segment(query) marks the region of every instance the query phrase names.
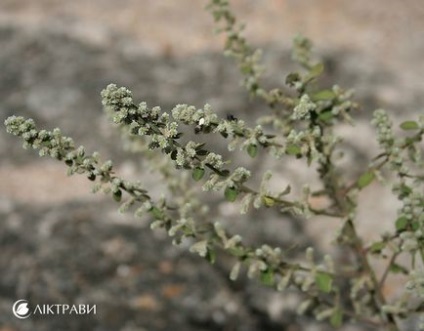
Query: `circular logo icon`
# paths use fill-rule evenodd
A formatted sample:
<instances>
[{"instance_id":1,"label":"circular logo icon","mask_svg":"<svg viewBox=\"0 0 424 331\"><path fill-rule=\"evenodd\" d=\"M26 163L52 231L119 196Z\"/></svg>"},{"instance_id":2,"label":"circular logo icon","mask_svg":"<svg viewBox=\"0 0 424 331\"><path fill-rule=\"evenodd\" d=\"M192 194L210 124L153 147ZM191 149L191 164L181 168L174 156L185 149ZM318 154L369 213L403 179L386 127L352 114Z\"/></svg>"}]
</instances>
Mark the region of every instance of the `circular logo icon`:
<instances>
[{"instance_id":1,"label":"circular logo icon","mask_svg":"<svg viewBox=\"0 0 424 331\"><path fill-rule=\"evenodd\" d=\"M19 300L15 302L12 309L15 316L20 319L24 319L28 318L31 314L30 310L28 306L29 304L27 300Z\"/></svg>"}]
</instances>

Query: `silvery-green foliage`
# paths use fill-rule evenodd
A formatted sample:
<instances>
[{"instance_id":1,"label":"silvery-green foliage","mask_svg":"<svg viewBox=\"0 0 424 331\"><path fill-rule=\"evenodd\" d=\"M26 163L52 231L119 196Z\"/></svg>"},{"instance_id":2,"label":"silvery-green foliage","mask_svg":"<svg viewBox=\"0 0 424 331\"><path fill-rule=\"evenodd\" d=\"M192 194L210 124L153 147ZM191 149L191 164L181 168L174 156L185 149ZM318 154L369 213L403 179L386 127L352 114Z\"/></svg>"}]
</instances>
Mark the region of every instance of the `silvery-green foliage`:
<instances>
[{"instance_id":1,"label":"silvery-green foliage","mask_svg":"<svg viewBox=\"0 0 424 331\"><path fill-rule=\"evenodd\" d=\"M31 147L38 150L40 156L49 156L65 163L69 174L83 174L94 183L93 192L104 191L120 204L120 212L132 210L137 218L149 215L151 229L165 229L175 244L190 241L190 251L213 262L223 250L234 257L234 265L229 276L233 281L244 274L280 291L293 287L304 294L304 299L296 311L301 314L310 314L337 327L351 320L386 330L398 330L401 320L416 313L424 313L424 278L423 274L424 252L424 169L421 144L424 133L424 117L399 123L404 135L396 134L395 124L384 110L376 110L371 125L376 127L376 138L381 151L355 181L349 181L341 175L334 163L334 152L341 140L332 129L341 122L352 123L357 104L352 100L353 91L336 86L320 89L315 82L325 68L311 53L312 43L299 35L294 40L293 57L301 69L286 76L286 86L268 90L262 87L261 78L264 68L260 63L261 52L251 47L242 34L243 29L225 0L211 0L208 7L219 27L218 31L226 34L225 54L235 59L243 77L243 83L251 95L266 102L272 112L259 117L257 126L249 127L243 119L220 117L210 104L200 108L182 103L169 110L134 102L130 89L110 84L101 93L102 103L109 118L121 130L126 146L136 153L143 153L161 175L168 188L168 197L153 198L141 183L128 181L115 174L112 161L102 161L98 153L89 154L57 129L50 131L37 128L34 120L16 116L9 117L5 123L8 132L23 139L25 148ZM247 245L239 234L230 234L221 223L210 218L209 206L199 199L198 187L206 193L219 192L226 201L239 204L241 214L248 214L252 209L271 208L312 219L318 215L337 218L341 225L334 242L352 255L352 259L342 260L328 254L320 258L311 247L307 248L304 260L294 260L281 248L258 243L255 247ZM287 199L292 186L282 187L278 193L269 189L272 171L266 171L258 188L250 182L252 171L238 164L236 159L226 159L206 144L183 139L183 126L192 127L197 134L219 136L227 140L229 152L239 148L253 159L260 153L269 153L278 162L282 157L301 159L317 172L322 188L304 187L297 199ZM375 242L364 242L355 229L358 195L377 179L391 182L392 191L401 203L392 231L381 235L381 239ZM403 295L388 303L383 290L388 276L393 273L404 273L408 278ZM371 256L385 261L386 268L380 276L369 261ZM311 198L324 196L330 203L320 210L313 206ZM397 261L406 254L412 263L404 266ZM193 186L192 182L200 182L202 186Z\"/></svg>"}]
</instances>

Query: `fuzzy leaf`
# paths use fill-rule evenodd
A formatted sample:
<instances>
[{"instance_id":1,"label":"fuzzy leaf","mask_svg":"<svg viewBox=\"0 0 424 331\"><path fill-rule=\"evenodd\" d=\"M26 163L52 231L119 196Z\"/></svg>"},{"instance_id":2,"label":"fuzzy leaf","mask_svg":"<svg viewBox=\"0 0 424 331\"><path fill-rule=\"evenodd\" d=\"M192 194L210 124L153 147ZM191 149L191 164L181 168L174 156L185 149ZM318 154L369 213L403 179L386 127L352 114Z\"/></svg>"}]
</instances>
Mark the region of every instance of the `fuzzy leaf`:
<instances>
[{"instance_id":1,"label":"fuzzy leaf","mask_svg":"<svg viewBox=\"0 0 424 331\"><path fill-rule=\"evenodd\" d=\"M212 167L211 170L215 172L217 174L222 177L228 177L230 173L230 171L226 169L222 170L219 170Z\"/></svg>"},{"instance_id":2,"label":"fuzzy leaf","mask_svg":"<svg viewBox=\"0 0 424 331\"><path fill-rule=\"evenodd\" d=\"M264 204L266 207L270 207L274 206L275 202L275 200L273 198L266 195L264 195L263 197L262 195L262 200Z\"/></svg>"},{"instance_id":3,"label":"fuzzy leaf","mask_svg":"<svg viewBox=\"0 0 424 331\"><path fill-rule=\"evenodd\" d=\"M412 189L408 186L404 184L401 184L400 188L401 192L400 193L399 198L402 199L412 193Z\"/></svg>"},{"instance_id":4,"label":"fuzzy leaf","mask_svg":"<svg viewBox=\"0 0 424 331\"><path fill-rule=\"evenodd\" d=\"M413 231L417 231L420 227L421 223L420 225L420 222L416 221L412 221L411 223L411 227Z\"/></svg>"},{"instance_id":5,"label":"fuzzy leaf","mask_svg":"<svg viewBox=\"0 0 424 331\"><path fill-rule=\"evenodd\" d=\"M323 292L328 293L331 291L333 279L329 274L321 272L318 272L315 277L315 282L318 288Z\"/></svg>"},{"instance_id":6,"label":"fuzzy leaf","mask_svg":"<svg viewBox=\"0 0 424 331\"><path fill-rule=\"evenodd\" d=\"M261 271L260 279L261 283L267 286L273 286L274 284L275 279L274 277L274 273L272 270L268 269L262 272Z\"/></svg>"},{"instance_id":7,"label":"fuzzy leaf","mask_svg":"<svg viewBox=\"0 0 424 331\"><path fill-rule=\"evenodd\" d=\"M332 314L330 318L330 323L333 327L338 328L342 325L343 317L343 315L341 309L337 308L336 308Z\"/></svg>"},{"instance_id":8,"label":"fuzzy leaf","mask_svg":"<svg viewBox=\"0 0 424 331\"><path fill-rule=\"evenodd\" d=\"M239 193L237 189L233 187L227 187L225 190L224 194L226 199L231 202L234 202L236 200Z\"/></svg>"},{"instance_id":9,"label":"fuzzy leaf","mask_svg":"<svg viewBox=\"0 0 424 331\"><path fill-rule=\"evenodd\" d=\"M385 248L386 244L384 241L380 241L372 244L370 248L370 252L373 254L377 254L381 253L381 251Z\"/></svg>"},{"instance_id":10,"label":"fuzzy leaf","mask_svg":"<svg viewBox=\"0 0 424 331\"><path fill-rule=\"evenodd\" d=\"M357 184L359 189L365 188L367 186L375 179L375 175L374 172L370 171L368 171L361 175L361 176L358 180Z\"/></svg>"},{"instance_id":11,"label":"fuzzy leaf","mask_svg":"<svg viewBox=\"0 0 424 331\"><path fill-rule=\"evenodd\" d=\"M286 84L290 86L294 86L297 81L298 83L301 79L300 75L297 73L290 73L286 78Z\"/></svg>"},{"instance_id":12,"label":"fuzzy leaf","mask_svg":"<svg viewBox=\"0 0 424 331\"><path fill-rule=\"evenodd\" d=\"M408 219L404 216L402 216L398 218L395 223L396 230L399 232L401 232L405 230L408 224Z\"/></svg>"},{"instance_id":13,"label":"fuzzy leaf","mask_svg":"<svg viewBox=\"0 0 424 331\"><path fill-rule=\"evenodd\" d=\"M396 274L401 273L406 275L409 274L409 270L403 266L400 265L396 263L394 263L390 266L390 270L391 272Z\"/></svg>"},{"instance_id":14,"label":"fuzzy leaf","mask_svg":"<svg viewBox=\"0 0 424 331\"><path fill-rule=\"evenodd\" d=\"M322 101L331 100L335 98L336 96L336 95L332 90L328 89L324 90L322 90L318 92L315 93L311 96L313 101Z\"/></svg>"},{"instance_id":15,"label":"fuzzy leaf","mask_svg":"<svg viewBox=\"0 0 424 331\"><path fill-rule=\"evenodd\" d=\"M246 255L246 252L244 248L240 247L233 247L228 250L229 251L231 255L238 257L242 257Z\"/></svg>"},{"instance_id":16,"label":"fuzzy leaf","mask_svg":"<svg viewBox=\"0 0 424 331\"><path fill-rule=\"evenodd\" d=\"M156 207L152 207L149 211L155 219L162 219L163 215L162 211Z\"/></svg>"},{"instance_id":17,"label":"fuzzy leaf","mask_svg":"<svg viewBox=\"0 0 424 331\"><path fill-rule=\"evenodd\" d=\"M113 197L115 201L120 202L122 197L122 192L121 190L117 190L117 191L113 193Z\"/></svg>"},{"instance_id":18,"label":"fuzzy leaf","mask_svg":"<svg viewBox=\"0 0 424 331\"><path fill-rule=\"evenodd\" d=\"M318 118L323 121L328 121L332 119L334 115L333 114L331 111L324 111L319 114Z\"/></svg>"},{"instance_id":19,"label":"fuzzy leaf","mask_svg":"<svg viewBox=\"0 0 424 331\"><path fill-rule=\"evenodd\" d=\"M200 150L196 150L196 154L199 156L204 156L208 154L208 151L203 149L198 149Z\"/></svg>"},{"instance_id":20,"label":"fuzzy leaf","mask_svg":"<svg viewBox=\"0 0 424 331\"><path fill-rule=\"evenodd\" d=\"M323 63L318 63L312 67L307 75L304 80L305 83L307 83L321 75L324 69L324 67Z\"/></svg>"},{"instance_id":21,"label":"fuzzy leaf","mask_svg":"<svg viewBox=\"0 0 424 331\"><path fill-rule=\"evenodd\" d=\"M250 157L255 158L257 154L258 150L257 145L253 144L249 144L247 148L247 151Z\"/></svg>"},{"instance_id":22,"label":"fuzzy leaf","mask_svg":"<svg viewBox=\"0 0 424 331\"><path fill-rule=\"evenodd\" d=\"M208 248L206 256L206 259L212 264L214 264L216 260L216 252L213 250Z\"/></svg>"},{"instance_id":23,"label":"fuzzy leaf","mask_svg":"<svg viewBox=\"0 0 424 331\"><path fill-rule=\"evenodd\" d=\"M205 171L205 169L204 168L196 167L194 170L193 168L192 177L195 181L198 181L202 179L204 175Z\"/></svg>"},{"instance_id":24,"label":"fuzzy leaf","mask_svg":"<svg viewBox=\"0 0 424 331\"><path fill-rule=\"evenodd\" d=\"M292 144L291 144L286 147L286 153L289 155L297 155L301 153L301 148L296 145Z\"/></svg>"},{"instance_id":25,"label":"fuzzy leaf","mask_svg":"<svg viewBox=\"0 0 424 331\"><path fill-rule=\"evenodd\" d=\"M400 124L400 128L404 130L415 130L420 129L420 127L418 123L414 121L406 121Z\"/></svg>"}]
</instances>

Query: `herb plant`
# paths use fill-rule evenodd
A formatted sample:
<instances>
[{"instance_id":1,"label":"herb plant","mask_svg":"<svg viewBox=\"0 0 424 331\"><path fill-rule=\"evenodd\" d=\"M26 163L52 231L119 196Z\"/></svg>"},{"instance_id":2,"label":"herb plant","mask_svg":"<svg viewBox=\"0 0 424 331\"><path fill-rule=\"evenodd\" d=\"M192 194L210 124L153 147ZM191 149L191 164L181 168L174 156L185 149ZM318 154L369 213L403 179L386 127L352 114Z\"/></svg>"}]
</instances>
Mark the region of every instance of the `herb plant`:
<instances>
[{"instance_id":1,"label":"herb plant","mask_svg":"<svg viewBox=\"0 0 424 331\"><path fill-rule=\"evenodd\" d=\"M179 104L169 111L135 102L129 89L111 84L101 92L103 106L111 121L121 130L126 142L135 153L141 153L156 165L167 186L167 194L155 199L141 183L126 180L115 173L112 161L102 162L98 153L88 153L58 129L51 131L37 128L33 120L11 115L5 122L8 132L24 139L24 148L31 147L38 150L40 156L49 156L66 164L69 174L82 174L94 183L94 191L104 191L120 204L120 211L134 210L136 216L149 215L151 229L165 229L176 245L184 241L191 242L190 250L213 263L224 251L233 256L234 264L229 276L233 281L243 272L282 293L288 288L295 288L305 296L298 308L300 314L311 313L319 320L325 320L335 328L349 322L356 322L387 330L399 330L402 320L415 314L424 314L424 178L422 154L422 140L424 132L424 116L395 124L383 109L375 110L371 124L375 127L380 152L353 182L345 178L335 162L335 151L342 142L333 129L342 122L352 124L358 106L352 99L353 93L336 85L322 89L315 83L324 70L323 63L315 59L311 52L312 44L308 39L299 36L294 39L293 58L299 65L299 71L287 74L285 87L267 90L261 85L261 52L251 47L243 36L242 28L225 0L211 0L208 7L221 31L226 36L225 54L235 59L243 78L243 83L251 97L260 99L269 106L270 112L258 118L256 126L250 127L241 119L230 116L222 119L209 104L199 109L192 105ZM309 219L322 215L340 220L340 229L335 235L335 244L350 254L352 258L343 261L328 254L318 259L312 247L306 249L304 260L292 260L282 248L265 245L248 246L240 235L229 233L221 223L209 218L207 202L199 198L195 182L200 182L204 192L219 191L222 198L239 205L241 214L248 214L253 209L272 208ZM184 138L185 127L190 127L199 135L217 135L227 140L229 150L241 149L253 159L260 153L269 153L279 162L289 162L294 158L304 160L320 179L320 187L303 187L301 196L289 200L290 187L282 187L280 192L271 192L268 186L272 173L267 171L259 188L253 187L249 181L253 174L235 160L227 160L206 144ZM401 205L390 232L381 234L380 241L365 243L356 230L358 197L375 180L390 186ZM410 277L401 296L388 302L382 290L391 273L402 273ZM376 267L369 261L371 257L383 260L386 266L381 276L376 275ZM312 197L325 197L328 202L322 209L311 205ZM400 125L405 134L395 135L394 125Z\"/></svg>"}]
</instances>

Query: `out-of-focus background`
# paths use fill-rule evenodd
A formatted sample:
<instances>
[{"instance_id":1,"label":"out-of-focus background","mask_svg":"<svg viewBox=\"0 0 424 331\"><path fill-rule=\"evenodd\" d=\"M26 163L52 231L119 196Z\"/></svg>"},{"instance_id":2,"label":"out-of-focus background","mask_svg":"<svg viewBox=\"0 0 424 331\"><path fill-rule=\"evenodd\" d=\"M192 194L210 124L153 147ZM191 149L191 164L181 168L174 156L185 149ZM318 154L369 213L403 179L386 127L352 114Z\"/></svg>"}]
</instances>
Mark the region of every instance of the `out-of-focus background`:
<instances>
[{"instance_id":1,"label":"out-of-focus background","mask_svg":"<svg viewBox=\"0 0 424 331\"><path fill-rule=\"evenodd\" d=\"M67 177L65 166L51 160L39 159L35 152L22 150L20 140L6 134L2 127L0 137L0 331L53 330L117 330L134 331L157 330L328 330L308 317L299 317L292 311L300 299L295 293L277 294L244 280L234 283L228 281L228 262L212 266L200 258L186 253L186 248L176 249L164 234L151 232L144 222L118 213L107 197L91 194L91 185L85 178ZM207 1L99 0L0 0L0 120L14 114L34 118L41 126L49 128L59 127L90 151L99 150L105 159L114 159L120 174L132 178L139 177L153 190L157 184L147 171L140 170L139 161L122 150L118 136L102 112L99 93L110 82L126 86L134 92L135 99L170 110L177 103L188 103L200 107L207 103L224 116L231 113L251 121L267 107L250 99L239 85L240 78L232 61L222 56L222 37L213 33L214 26L210 15L204 9ZM327 69L325 81L353 88L362 107L355 127L343 126L339 130L346 140L346 171L355 176L359 170L350 166L354 160L363 166L376 150L372 130L367 123L373 110L379 107L388 109L397 121L424 112L424 3L420 0L355 0L232 0L239 19L247 23L246 35L251 42L263 49L268 68L264 82L270 86L282 85L292 65L290 59L291 40L299 32L314 40L317 52L325 61ZM338 229L338 221L329 220L302 223L284 219L276 213L256 213L246 220L239 215L237 207L217 200L210 205L215 214L231 222L253 242L266 242L287 247L296 243L299 248L312 241L321 249L330 249L331 229ZM379 233L391 228L397 205L385 187L373 184L362 196L363 207L359 213L360 232L368 239L377 238ZM97 304L97 316L52 316L42 319L17 320L11 312L12 303L23 298L38 303ZM310 172L293 163L283 164L265 157L249 166L261 172L268 168L276 171L275 183L300 185L313 180ZM387 295L396 295L398 280L393 280L386 289ZM352 326L345 330L366 330L361 326ZM405 329L411 330L412 324L405 324Z\"/></svg>"}]
</instances>

